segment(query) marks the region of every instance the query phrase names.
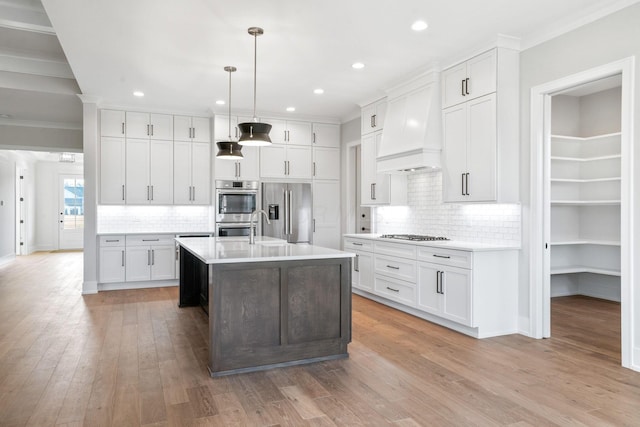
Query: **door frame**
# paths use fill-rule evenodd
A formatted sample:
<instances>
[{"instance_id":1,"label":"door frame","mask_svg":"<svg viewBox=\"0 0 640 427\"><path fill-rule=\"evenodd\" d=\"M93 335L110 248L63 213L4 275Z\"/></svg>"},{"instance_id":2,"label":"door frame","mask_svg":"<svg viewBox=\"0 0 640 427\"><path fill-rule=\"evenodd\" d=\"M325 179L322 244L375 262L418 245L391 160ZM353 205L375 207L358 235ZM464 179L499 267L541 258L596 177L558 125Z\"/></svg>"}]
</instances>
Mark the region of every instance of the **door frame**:
<instances>
[{"instance_id":1,"label":"door frame","mask_svg":"<svg viewBox=\"0 0 640 427\"><path fill-rule=\"evenodd\" d=\"M634 301L634 269L633 260L634 248L633 235L634 225L633 221L634 213L633 184L634 180L633 163L633 139L635 57L630 57L590 69L531 88L530 137L530 153L531 161L529 241L530 325L530 335L535 338L545 338L550 336L550 286L547 278L549 274L550 250L548 246L550 234L549 224L550 220L548 175L550 166L549 150L550 146L550 101L553 94L606 77L621 74L622 78L621 121L621 292L621 350L622 366L628 368L640 371L640 349L633 350L638 346L634 341L634 324L638 310Z\"/></svg>"}]
</instances>

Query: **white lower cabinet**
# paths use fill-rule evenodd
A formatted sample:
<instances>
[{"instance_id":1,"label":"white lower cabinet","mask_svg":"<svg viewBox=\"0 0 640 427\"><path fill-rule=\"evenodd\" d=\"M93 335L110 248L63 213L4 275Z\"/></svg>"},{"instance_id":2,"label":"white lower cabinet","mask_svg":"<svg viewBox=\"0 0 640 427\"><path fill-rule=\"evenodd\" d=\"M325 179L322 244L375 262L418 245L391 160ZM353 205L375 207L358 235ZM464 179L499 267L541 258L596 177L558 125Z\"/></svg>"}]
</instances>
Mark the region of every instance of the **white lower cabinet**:
<instances>
[{"instance_id":1,"label":"white lower cabinet","mask_svg":"<svg viewBox=\"0 0 640 427\"><path fill-rule=\"evenodd\" d=\"M174 280L176 276L175 248L174 235L135 235L101 236L99 254L99 283L104 284L166 280Z\"/></svg>"},{"instance_id":2,"label":"white lower cabinet","mask_svg":"<svg viewBox=\"0 0 640 427\"><path fill-rule=\"evenodd\" d=\"M418 283L417 308L438 316L469 326L473 326L471 306L471 279L470 270L454 267L449 267L437 264L421 262L418 265Z\"/></svg>"},{"instance_id":3,"label":"white lower cabinet","mask_svg":"<svg viewBox=\"0 0 640 427\"><path fill-rule=\"evenodd\" d=\"M175 245L173 241L173 235L131 235L126 237L126 281L165 280L175 279Z\"/></svg>"},{"instance_id":4,"label":"white lower cabinet","mask_svg":"<svg viewBox=\"0 0 640 427\"><path fill-rule=\"evenodd\" d=\"M113 283L125 281L125 235L120 235L116 236L100 236L99 263L99 279L101 283Z\"/></svg>"},{"instance_id":5,"label":"white lower cabinet","mask_svg":"<svg viewBox=\"0 0 640 427\"><path fill-rule=\"evenodd\" d=\"M352 288L359 294L395 308L477 338L481 338L518 333L518 272L517 267L518 249L501 247L477 249L473 244L461 245L471 247L467 250L442 248L421 243L393 243L373 237L360 238L352 235L344 238L344 250L356 254L352 270Z\"/></svg>"}]
</instances>

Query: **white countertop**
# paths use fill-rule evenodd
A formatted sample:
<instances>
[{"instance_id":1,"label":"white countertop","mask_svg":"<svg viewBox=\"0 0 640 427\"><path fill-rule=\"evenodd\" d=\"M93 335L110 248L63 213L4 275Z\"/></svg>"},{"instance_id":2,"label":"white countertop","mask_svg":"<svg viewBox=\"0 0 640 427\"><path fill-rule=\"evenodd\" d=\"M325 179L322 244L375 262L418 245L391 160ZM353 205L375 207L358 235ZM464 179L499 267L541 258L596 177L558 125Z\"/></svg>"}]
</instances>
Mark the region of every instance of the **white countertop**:
<instances>
[{"instance_id":1,"label":"white countertop","mask_svg":"<svg viewBox=\"0 0 640 427\"><path fill-rule=\"evenodd\" d=\"M343 237L352 238L357 238L391 243L404 244L432 247L447 249L471 251L485 251L508 250L520 250L520 245L506 244L482 243L451 240L445 241L413 241L397 239L381 238L381 234L344 234Z\"/></svg>"},{"instance_id":2,"label":"white countertop","mask_svg":"<svg viewBox=\"0 0 640 427\"><path fill-rule=\"evenodd\" d=\"M212 264L281 261L320 259L347 258L356 256L355 254L307 244L290 244L283 240L264 236L256 236L256 244L250 245L247 237L175 238L176 242L192 253L205 263Z\"/></svg>"}]
</instances>

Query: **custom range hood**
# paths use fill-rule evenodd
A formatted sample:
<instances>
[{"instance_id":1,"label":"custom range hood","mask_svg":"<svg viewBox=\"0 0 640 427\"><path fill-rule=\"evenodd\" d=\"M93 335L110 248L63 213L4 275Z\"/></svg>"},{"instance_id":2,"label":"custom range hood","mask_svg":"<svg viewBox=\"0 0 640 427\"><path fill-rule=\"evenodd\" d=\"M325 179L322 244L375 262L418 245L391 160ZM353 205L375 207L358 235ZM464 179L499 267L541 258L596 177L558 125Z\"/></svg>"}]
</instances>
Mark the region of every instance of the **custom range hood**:
<instances>
[{"instance_id":1,"label":"custom range hood","mask_svg":"<svg viewBox=\"0 0 640 427\"><path fill-rule=\"evenodd\" d=\"M380 146L377 155L377 173L391 173L404 172L424 168L434 168L439 169L441 165L442 132L441 127L441 103L439 73L435 72L428 72L387 91L387 108Z\"/></svg>"}]
</instances>

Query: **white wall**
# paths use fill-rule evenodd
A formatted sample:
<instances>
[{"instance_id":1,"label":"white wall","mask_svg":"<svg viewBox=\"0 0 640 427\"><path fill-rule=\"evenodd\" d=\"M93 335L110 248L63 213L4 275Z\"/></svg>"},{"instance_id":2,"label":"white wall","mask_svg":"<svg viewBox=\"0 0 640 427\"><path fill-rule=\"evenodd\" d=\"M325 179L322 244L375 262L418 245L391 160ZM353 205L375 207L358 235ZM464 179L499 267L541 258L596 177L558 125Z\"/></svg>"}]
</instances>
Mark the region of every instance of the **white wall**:
<instances>
[{"instance_id":1,"label":"white wall","mask_svg":"<svg viewBox=\"0 0 640 427\"><path fill-rule=\"evenodd\" d=\"M0 264L9 260L15 256L15 161L13 157L7 153L0 151Z\"/></svg>"},{"instance_id":2,"label":"white wall","mask_svg":"<svg viewBox=\"0 0 640 427\"><path fill-rule=\"evenodd\" d=\"M640 57L640 4L636 4L625 9L522 52L520 56L521 83L520 87L521 139L520 185L521 197L523 204L523 249L520 262L520 289L519 310L521 317L521 330L530 332L530 308L530 297L529 268L530 258L528 233L531 226L529 218L530 200L530 140L530 95L532 87L550 82L576 73L632 56ZM635 111L633 127L636 131L632 143L636 148L640 142L640 64L636 63L634 92L631 96L635 105ZM640 351L638 347L640 340L640 315L634 321L635 335L633 344L636 349L635 364L640 363ZM640 292L636 291L633 303L636 313L640 312ZM634 150L633 163L640 165L640 150ZM633 185L640 190L640 173L635 173ZM640 266L640 251L635 251L633 265ZM640 233L634 233L633 244L640 248ZM640 223L640 209L636 209L633 220L636 224ZM633 201L636 206L640 206L640 194L637 190ZM637 283L632 283L636 290L638 289Z\"/></svg>"},{"instance_id":3,"label":"white wall","mask_svg":"<svg viewBox=\"0 0 640 427\"><path fill-rule=\"evenodd\" d=\"M83 175L83 165L76 163L38 162L36 165L36 176L35 185L37 214L36 219L35 243L32 249L38 251L58 250L58 232L60 188L60 175L67 174L74 174Z\"/></svg>"}]
</instances>

